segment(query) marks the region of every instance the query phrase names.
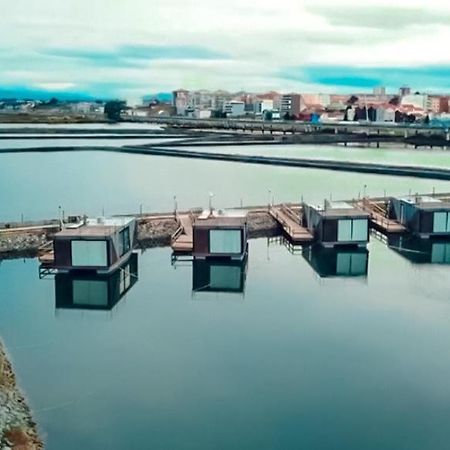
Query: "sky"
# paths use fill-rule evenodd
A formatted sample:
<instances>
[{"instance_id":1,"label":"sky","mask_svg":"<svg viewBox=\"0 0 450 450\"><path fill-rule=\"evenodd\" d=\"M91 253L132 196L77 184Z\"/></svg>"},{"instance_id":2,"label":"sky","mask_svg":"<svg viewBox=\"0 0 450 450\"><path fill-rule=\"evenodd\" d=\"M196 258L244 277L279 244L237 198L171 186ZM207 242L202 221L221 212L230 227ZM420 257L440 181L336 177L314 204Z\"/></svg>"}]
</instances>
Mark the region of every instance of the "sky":
<instances>
[{"instance_id":1,"label":"sky","mask_svg":"<svg viewBox=\"0 0 450 450\"><path fill-rule=\"evenodd\" d=\"M255 92L274 90L282 92L353 92L368 91L383 84L394 93L401 84L411 85L415 91L450 92L450 0L286 0L279 2L272 0L245 1L193 0L0 0L6 4L0 15L0 93L18 91L58 93L62 96L74 93L106 98L137 99L147 94L172 91L177 88L243 90Z\"/></svg>"}]
</instances>

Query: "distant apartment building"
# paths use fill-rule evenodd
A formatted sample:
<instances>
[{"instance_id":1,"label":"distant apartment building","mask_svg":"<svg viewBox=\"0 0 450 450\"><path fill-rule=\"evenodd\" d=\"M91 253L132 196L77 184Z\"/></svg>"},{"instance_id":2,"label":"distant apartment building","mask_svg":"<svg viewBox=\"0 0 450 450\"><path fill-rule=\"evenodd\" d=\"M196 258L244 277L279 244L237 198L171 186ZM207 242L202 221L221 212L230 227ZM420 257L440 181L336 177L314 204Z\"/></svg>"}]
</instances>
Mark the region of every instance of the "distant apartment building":
<instances>
[{"instance_id":1,"label":"distant apartment building","mask_svg":"<svg viewBox=\"0 0 450 450\"><path fill-rule=\"evenodd\" d=\"M245 115L245 103L242 101L237 101L234 100L224 103L222 111L228 116L226 117L237 117Z\"/></svg>"},{"instance_id":2,"label":"distant apartment building","mask_svg":"<svg viewBox=\"0 0 450 450\"><path fill-rule=\"evenodd\" d=\"M449 113L449 109L450 97L446 96L438 96L434 95L436 96L429 96L428 103L428 110L435 114Z\"/></svg>"},{"instance_id":3,"label":"distant apartment building","mask_svg":"<svg viewBox=\"0 0 450 450\"><path fill-rule=\"evenodd\" d=\"M411 88L407 86L401 86L399 90L399 95L402 97L406 96L411 94Z\"/></svg>"},{"instance_id":4,"label":"distant apartment building","mask_svg":"<svg viewBox=\"0 0 450 450\"><path fill-rule=\"evenodd\" d=\"M173 94L173 105L176 109L176 114L179 115L185 115L186 111L189 106L189 100L190 92L186 90L180 89L181 90L174 91Z\"/></svg>"},{"instance_id":5,"label":"distant apartment building","mask_svg":"<svg viewBox=\"0 0 450 450\"><path fill-rule=\"evenodd\" d=\"M386 88L382 86L378 86L380 87L375 87L373 90L373 95L376 96L386 96Z\"/></svg>"},{"instance_id":6,"label":"distant apartment building","mask_svg":"<svg viewBox=\"0 0 450 450\"><path fill-rule=\"evenodd\" d=\"M213 99L213 104L212 109L218 111L223 111L224 109L224 105L228 102L232 101L233 100L235 96L226 91L219 90L212 93Z\"/></svg>"},{"instance_id":7,"label":"distant apartment building","mask_svg":"<svg viewBox=\"0 0 450 450\"><path fill-rule=\"evenodd\" d=\"M415 108L421 109L426 111L429 107L428 99L428 95L426 94L410 94L402 97L401 102L401 106L407 105L411 105Z\"/></svg>"},{"instance_id":8,"label":"distant apartment building","mask_svg":"<svg viewBox=\"0 0 450 450\"><path fill-rule=\"evenodd\" d=\"M273 100L268 99L264 99L262 100L256 100L254 104L254 113L257 115L261 115L265 112L268 111L273 111L274 109L274 104Z\"/></svg>"},{"instance_id":9,"label":"distant apartment building","mask_svg":"<svg viewBox=\"0 0 450 450\"><path fill-rule=\"evenodd\" d=\"M303 108L302 96L300 94L296 94L292 93L293 94L287 94L282 96L281 103L281 114L283 118L287 114L293 116L298 116Z\"/></svg>"},{"instance_id":10,"label":"distant apartment building","mask_svg":"<svg viewBox=\"0 0 450 450\"><path fill-rule=\"evenodd\" d=\"M303 102L307 107L314 106L320 106L324 108L328 107L331 103L331 95L329 94L324 94L318 93L320 94L302 94L302 98Z\"/></svg>"}]
</instances>

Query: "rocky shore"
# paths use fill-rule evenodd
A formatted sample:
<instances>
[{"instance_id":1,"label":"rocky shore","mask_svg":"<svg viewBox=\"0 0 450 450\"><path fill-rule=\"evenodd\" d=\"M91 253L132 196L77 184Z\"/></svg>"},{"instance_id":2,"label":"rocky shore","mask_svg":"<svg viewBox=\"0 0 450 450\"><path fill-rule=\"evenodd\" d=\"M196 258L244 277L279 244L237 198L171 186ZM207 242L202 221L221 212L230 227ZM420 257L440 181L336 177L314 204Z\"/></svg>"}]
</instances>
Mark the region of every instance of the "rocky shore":
<instances>
[{"instance_id":1,"label":"rocky shore","mask_svg":"<svg viewBox=\"0 0 450 450\"><path fill-rule=\"evenodd\" d=\"M32 419L30 411L23 396L18 390L12 368L0 342L0 450L38 450L43 448L42 442L39 438L36 425Z\"/></svg>"}]
</instances>

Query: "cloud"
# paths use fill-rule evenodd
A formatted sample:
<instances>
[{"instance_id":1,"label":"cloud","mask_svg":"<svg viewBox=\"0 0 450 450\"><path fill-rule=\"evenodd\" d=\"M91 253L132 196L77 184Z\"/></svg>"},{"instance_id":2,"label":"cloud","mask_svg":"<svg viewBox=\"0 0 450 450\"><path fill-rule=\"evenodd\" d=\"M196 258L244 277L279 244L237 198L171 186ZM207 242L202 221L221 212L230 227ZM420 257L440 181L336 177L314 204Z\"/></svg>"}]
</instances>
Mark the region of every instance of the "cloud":
<instances>
[{"instance_id":1,"label":"cloud","mask_svg":"<svg viewBox=\"0 0 450 450\"><path fill-rule=\"evenodd\" d=\"M450 52L446 51L446 45L450 40L450 3L438 0L366 0L362 2L350 0L292 0L281 5L271 0L254 2L206 0L129 0L122 2L107 0L42 0L35 2L16 0L2 11L2 39L0 43L0 85L42 86L55 84L72 85L74 89L100 96L144 95L149 92L165 92L179 87L238 90L323 90L356 86L365 90L374 84L396 85L408 83L419 89L447 89L441 73L450 67Z\"/></svg>"},{"instance_id":2,"label":"cloud","mask_svg":"<svg viewBox=\"0 0 450 450\"><path fill-rule=\"evenodd\" d=\"M408 85L413 86L417 89L439 90L444 91L448 90L450 75L450 65L446 66L404 67L367 67L325 66L301 67L286 68L280 71L280 77L290 80L294 80L315 82L325 86L340 87L356 89L370 89L383 85L395 89L402 85Z\"/></svg>"},{"instance_id":3,"label":"cloud","mask_svg":"<svg viewBox=\"0 0 450 450\"><path fill-rule=\"evenodd\" d=\"M46 49L41 52L43 56L70 59L88 63L92 65L108 67L140 67L153 60L218 60L230 57L224 53L212 50L205 47L195 46L131 45L124 45L116 48L104 49L68 48L54 48Z\"/></svg>"},{"instance_id":4,"label":"cloud","mask_svg":"<svg viewBox=\"0 0 450 450\"><path fill-rule=\"evenodd\" d=\"M437 11L432 11L417 7L402 7L397 5L393 5L386 7L367 6L363 4L359 7L345 7L341 6L331 9L324 5L313 5L308 7L308 11L324 18L332 25L343 27L366 28L372 28L386 30L397 29L402 29L419 26L428 27L435 25L441 25L450 26L450 12L443 10Z\"/></svg>"}]
</instances>

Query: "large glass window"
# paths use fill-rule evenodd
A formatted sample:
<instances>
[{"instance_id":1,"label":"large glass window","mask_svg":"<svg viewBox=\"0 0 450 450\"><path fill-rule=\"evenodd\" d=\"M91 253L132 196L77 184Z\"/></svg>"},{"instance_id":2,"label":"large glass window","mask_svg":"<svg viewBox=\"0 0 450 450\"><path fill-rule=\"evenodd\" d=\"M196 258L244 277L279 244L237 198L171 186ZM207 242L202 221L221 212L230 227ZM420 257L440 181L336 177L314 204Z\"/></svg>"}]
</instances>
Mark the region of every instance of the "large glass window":
<instances>
[{"instance_id":1,"label":"large glass window","mask_svg":"<svg viewBox=\"0 0 450 450\"><path fill-rule=\"evenodd\" d=\"M241 253L242 248L241 237L241 230L210 230L209 239L210 249L210 253L223 254L237 254Z\"/></svg>"},{"instance_id":2,"label":"large glass window","mask_svg":"<svg viewBox=\"0 0 450 450\"><path fill-rule=\"evenodd\" d=\"M434 214L433 227L433 232L437 233L442 232L450 232L450 213L446 212L435 212Z\"/></svg>"},{"instance_id":3,"label":"large glass window","mask_svg":"<svg viewBox=\"0 0 450 450\"><path fill-rule=\"evenodd\" d=\"M351 241L352 239L352 221L350 220L339 220L338 225L338 241Z\"/></svg>"},{"instance_id":4,"label":"large glass window","mask_svg":"<svg viewBox=\"0 0 450 450\"><path fill-rule=\"evenodd\" d=\"M129 227L127 227L119 233L119 256L122 256L127 253L130 249L130 232Z\"/></svg>"},{"instance_id":5,"label":"large glass window","mask_svg":"<svg viewBox=\"0 0 450 450\"><path fill-rule=\"evenodd\" d=\"M107 241L80 241L76 240L71 242L72 258L72 266L87 267L105 267L108 265L107 250Z\"/></svg>"},{"instance_id":6,"label":"large glass window","mask_svg":"<svg viewBox=\"0 0 450 450\"><path fill-rule=\"evenodd\" d=\"M367 219L343 219L338 221L338 241L341 242L363 241L367 241L368 235L368 223Z\"/></svg>"}]
</instances>

